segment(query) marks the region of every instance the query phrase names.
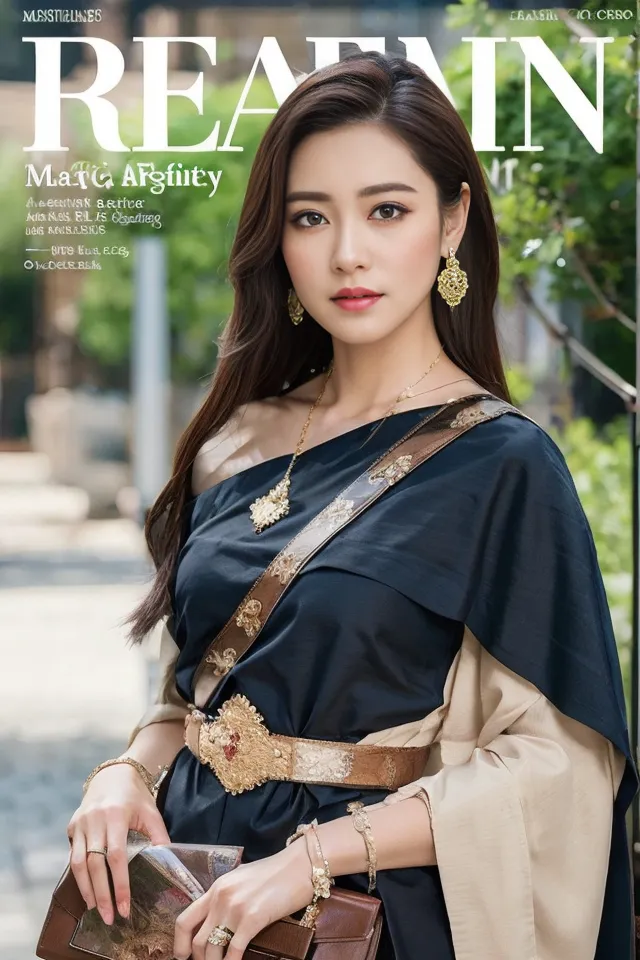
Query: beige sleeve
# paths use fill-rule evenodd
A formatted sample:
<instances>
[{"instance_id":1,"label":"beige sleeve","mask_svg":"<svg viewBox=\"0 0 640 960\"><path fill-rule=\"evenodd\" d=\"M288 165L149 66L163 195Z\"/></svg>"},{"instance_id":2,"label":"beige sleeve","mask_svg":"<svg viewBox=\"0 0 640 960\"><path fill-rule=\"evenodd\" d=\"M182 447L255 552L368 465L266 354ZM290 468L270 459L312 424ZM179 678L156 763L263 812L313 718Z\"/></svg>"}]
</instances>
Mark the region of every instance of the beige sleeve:
<instances>
[{"instance_id":1,"label":"beige sleeve","mask_svg":"<svg viewBox=\"0 0 640 960\"><path fill-rule=\"evenodd\" d=\"M183 720L189 711L188 705L177 691L175 676L175 666L179 653L179 649L172 636L169 622L164 622L160 639L159 666L160 682L155 699L141 718L129 737L128 748L141 729L152 723L169 720Z\"/></svg>"},{"instance_id":2,"label":"beige sleeve","mask_svg":"<svg viewBox=\"0 0 640 960\"><path fill-rule=\"evenodd\" d=\"M430 812L437 861L453 937L456 960L592 960L596 947L608 867L614 799L624 770L625 758L599 733L559 712L534 686L494 659L467 629L462 648L446 682L444 706L424 720L420 731L406 729L410 743L433 742L424 777L388 796L384 803L394 803L416 795L424 800ZM390 743L395 737L392 731L382 732L381 738Z\"/></svg>"}]
</instances>

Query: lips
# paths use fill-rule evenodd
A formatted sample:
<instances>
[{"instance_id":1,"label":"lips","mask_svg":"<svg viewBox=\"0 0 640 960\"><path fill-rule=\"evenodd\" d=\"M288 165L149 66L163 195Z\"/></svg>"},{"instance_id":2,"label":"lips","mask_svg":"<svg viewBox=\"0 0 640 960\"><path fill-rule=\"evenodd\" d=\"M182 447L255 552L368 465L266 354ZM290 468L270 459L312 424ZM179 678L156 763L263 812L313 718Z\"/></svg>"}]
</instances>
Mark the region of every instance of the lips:
<instances>
[{"instance_id":1,"label":"lips","mask_svg":"<svg viewBox=\"0 0 640 960\"><path fill-rule=\"evenodd\" d=\"M376 291L361 287L357 287L355 288L342 288L331 298L332 300L353 299L360 299L370 297L378 297L383 295Z\"/></svg>"}]
</instances>

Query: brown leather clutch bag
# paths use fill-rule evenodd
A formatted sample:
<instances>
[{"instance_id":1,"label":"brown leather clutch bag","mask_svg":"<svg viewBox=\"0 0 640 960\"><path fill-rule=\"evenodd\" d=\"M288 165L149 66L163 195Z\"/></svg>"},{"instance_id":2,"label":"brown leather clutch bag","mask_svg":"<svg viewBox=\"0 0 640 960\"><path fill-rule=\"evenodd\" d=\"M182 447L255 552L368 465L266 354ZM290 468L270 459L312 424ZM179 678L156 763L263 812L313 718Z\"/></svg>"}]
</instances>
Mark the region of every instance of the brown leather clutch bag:
<instances>
[{"instance_id":1,"label":"brown leather clutch bag","mask_svg":"<svg viewBox=\"0 0 640 960\"><path fill-rule=\"evenodd\" d=\"M132 831L129 835L128 851L131 898L130 916L126 921L117 915L112 926L104 924L97 910L87 910L72 873L68 866L53 893L52 899L36 949L36 955L43 960L85 960L89 955L111 960L172 960L175 921L181 911L205 892L217 878L241 863L242 847L183 844L151 845L148 839ZM260 932L244 953L247 960L360 960L374 960L381 932L380 901L373 897L334 887L331 897L323 902L315 930L302 926L293 918L283 918Z\"/></svg>"}]
</instances>

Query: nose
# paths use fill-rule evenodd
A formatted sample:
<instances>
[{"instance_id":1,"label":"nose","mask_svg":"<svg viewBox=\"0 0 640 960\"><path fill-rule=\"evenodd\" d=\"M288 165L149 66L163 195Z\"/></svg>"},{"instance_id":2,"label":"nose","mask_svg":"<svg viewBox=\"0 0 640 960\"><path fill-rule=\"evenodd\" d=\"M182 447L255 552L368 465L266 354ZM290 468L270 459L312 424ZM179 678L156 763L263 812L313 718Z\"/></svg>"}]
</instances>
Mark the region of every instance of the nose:
<instances>
[{"instance_id":1,"label":"nose","mask_svg":"<svg viewBox=\"0 0 640 960\"><path fill-rule=\"evenodd\" d=\"M336 228L331 260L331 266L333 270L352 276L358 268L367 269L370 265L370 256L363 234L358 230L358 226L354 223L344 224Z\"/></svg>"}]
</instances>

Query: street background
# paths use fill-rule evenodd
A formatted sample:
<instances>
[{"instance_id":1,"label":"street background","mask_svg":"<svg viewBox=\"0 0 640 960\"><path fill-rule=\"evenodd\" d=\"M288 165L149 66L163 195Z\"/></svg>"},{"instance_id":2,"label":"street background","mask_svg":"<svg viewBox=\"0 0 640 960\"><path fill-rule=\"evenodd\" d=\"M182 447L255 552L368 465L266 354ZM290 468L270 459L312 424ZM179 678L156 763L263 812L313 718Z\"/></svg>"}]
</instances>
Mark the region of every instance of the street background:
<instances>
[{"instance_id":1,"label":"street background","mask_svg":"<svg viewBox=\"0 0 640 960\"><path fill-rule=\"evenodd\" d=\"M145 708L154 647L128 649L119 621L129 612L141 594L149 570L139 526L129 519L87 520L87 498L83 490L48 483L46 461L39 454L0 452L0 619L2 638L0 681L0 960L34 960L33 951L54 887L68 860L67 822L78 805L84 778L98 762L123 752L130 730Z\"/></svg>"}]
</instances>

